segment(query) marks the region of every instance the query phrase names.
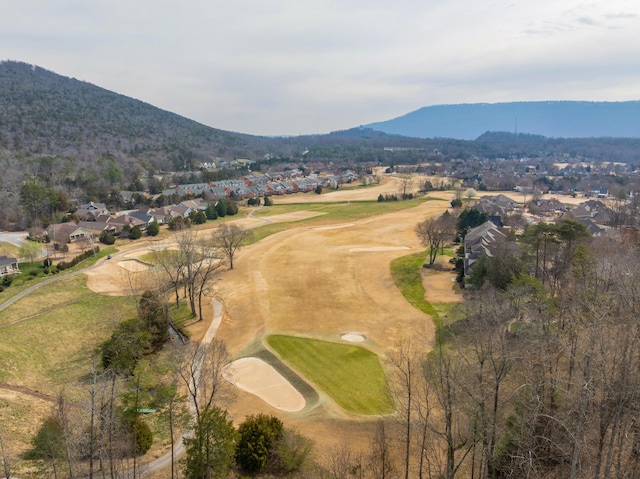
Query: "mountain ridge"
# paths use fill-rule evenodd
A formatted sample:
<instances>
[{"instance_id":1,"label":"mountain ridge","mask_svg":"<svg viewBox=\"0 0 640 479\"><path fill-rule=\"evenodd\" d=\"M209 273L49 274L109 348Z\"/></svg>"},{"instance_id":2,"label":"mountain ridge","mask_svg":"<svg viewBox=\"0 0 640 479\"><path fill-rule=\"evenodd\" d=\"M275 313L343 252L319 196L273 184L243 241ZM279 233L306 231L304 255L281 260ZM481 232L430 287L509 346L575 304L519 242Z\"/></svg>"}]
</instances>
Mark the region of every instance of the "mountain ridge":
<instances>
[{"instance_id":1,"label":"mountain ridge","mask_svg":"<svg viewBox=\"0 0 640 479\"><path fill-rule=\"evenodd\" d=\"M392 119L368 124L363 126L387 133L419 138L449 138L465 140L475 140L487 131L504 131L540 135L551 138L595 138L602 137L625 138L640 138L640 101L603 102L589 101L568 101L555 101L447 104L427 106Z\"/></svg>"}]
</instances>

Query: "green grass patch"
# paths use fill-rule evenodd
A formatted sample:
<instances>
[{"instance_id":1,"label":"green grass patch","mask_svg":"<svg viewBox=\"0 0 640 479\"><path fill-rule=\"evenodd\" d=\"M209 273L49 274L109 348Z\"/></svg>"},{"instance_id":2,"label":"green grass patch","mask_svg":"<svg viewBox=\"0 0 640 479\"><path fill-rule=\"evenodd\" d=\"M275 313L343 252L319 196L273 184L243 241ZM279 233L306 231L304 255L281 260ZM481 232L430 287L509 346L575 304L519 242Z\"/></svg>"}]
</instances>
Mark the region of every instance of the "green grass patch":
<instances>
[{"instance_id":1,"label":"green grass patch","mask_svg":"<svg viewBox=\"0 0 640 479\"><path fill-rule=\"evenodd\" d=\"M411 305L423 312L431 316L436 327L436 338L438 343L445 342L449 332L447 327L462 318L464 313L459 303L442 303L432 304L425 300L425 292L421 275L421 271L427 252L423 252L401 257L396 259L391 262L391 272L394 282L403 295Z\"/></svg>"},{"instance_id":2,"label":"green grass patch","mask_svg":"<svg viewBox=\"0 0 640 479\"><path fill-rule=\"evenodd\" d=\"M267 338L268 345L276 351L282 359L291 365L304 376L320 388L346 410L353 413L371 415L393 413L394 407L385 375L377 355L361 347L325 341L280 335L272 335Z\"/></svg>"},{"instance_id":3,"label":"green grass patch","mask_svg":"<svg viewBox=\"0 0 640 479\"><path fill-rule=\"evenodd\" d=\"M5 286L4 291L0 292L0 304L1 304L29 288L35 285L48 280L56 280L94 265L98 261L106 256L118 252L117 248L110 246L103 249L95 255L81 262L72 268L65 269L57 274L45 274L43 261L28 263L19 263L21 274L15 275L10 286ZM30 271L35 271L38 273L33 277ZM51 271L55 270L56 266L52 266Z\"/></svg>"},{"instance_id":4,"label":"green grass patch","mask_svg":"<svg viewBox=\"0 0 640 479\"><path fill-rule=\"evenodd\" d=\"M2 312L2 322L7 316L10 320L23 319L25 313L29 318L0 329L0 381L23 386L49 394L55 395L67 385L78 384L90 368L91 358L95 348L111 334L116 323L136 315L134 302L131 298L100 295L87 288L85 275L78 275L45 286L36 292L12 305Z\"/></svg>"},{"instance_id":5,"label":"green grass patch","mask_svg":"<svg viewBox=\"0 0 640 479\"><path fill-rule=\"evenodd\" d=\"M384 202L370 201L311 203L300 203L279 205L275 204L258 210L254 213L254 217L264 217L301 211L309 211L321 213L321 215L293 222L269 224L254 228L254 236L251 242L254 243L271 235L289 229L294 225L317 225L351 221L355 221L373 216L395 212L418 206L426 201L445 201L438 199L427 197L418 199L404 201Z\"/></svg>"},{"instance_id":6,"label":"green grass patch","mask_svg":"<svg viewBox=\"0 0 640 479\"><path fill-rule=\"evenodd\" d=\"M5 242L0 242L0 256L5 255L11 257L17 258L19 255L19 247L18 247L11 243Z\"/></svg>"},{"instance_id":7,"label":"green grass patch","mask_svg":"<svg viewBox=\"0 0 640 479\"><path fill-rule=\"evenodd\" d=\"M391 262L391 272L394 282L403 295L411 305L423 312L432 316L434 322L438 327L440 320L440 316L436 308L430 303L425 300L425 292L421 275L421 269L427 255L426 251L401 257L396 259Z\"/></svg>"}]
</instances>

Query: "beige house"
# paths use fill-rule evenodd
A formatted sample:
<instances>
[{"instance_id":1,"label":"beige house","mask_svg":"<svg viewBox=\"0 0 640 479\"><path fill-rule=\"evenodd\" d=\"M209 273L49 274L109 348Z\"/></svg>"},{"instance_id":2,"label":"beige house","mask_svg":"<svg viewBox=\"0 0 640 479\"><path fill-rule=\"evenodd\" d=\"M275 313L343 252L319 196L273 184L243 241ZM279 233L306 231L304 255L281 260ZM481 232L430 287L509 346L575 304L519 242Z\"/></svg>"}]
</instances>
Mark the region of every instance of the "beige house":
<instances>
[{"instance_id":1,"label":"beige house","mask_svg":"<svg viewBox=\"0 0 640 479\"><path fill-rule=\"evenodd\" d=\"M56 224L52 224L47 228L46 232L52 242L57 243L64 244L76 242L82 240L89 239L93 236L90 231L79 226L72 221L64 223Z\"/></svg>"},{"instance_id":2,"label":"beige house","mask_svg":"<svg viewBox=\"0 0 640 479\"><path fill-rule=\"evenodd\" d=\"M0 256L0 277L7 276L12 274L16 274L20 273L18 266L18 262L16 258L12 258L2 255L4 256Z\"/></svg>"}]
</instances>

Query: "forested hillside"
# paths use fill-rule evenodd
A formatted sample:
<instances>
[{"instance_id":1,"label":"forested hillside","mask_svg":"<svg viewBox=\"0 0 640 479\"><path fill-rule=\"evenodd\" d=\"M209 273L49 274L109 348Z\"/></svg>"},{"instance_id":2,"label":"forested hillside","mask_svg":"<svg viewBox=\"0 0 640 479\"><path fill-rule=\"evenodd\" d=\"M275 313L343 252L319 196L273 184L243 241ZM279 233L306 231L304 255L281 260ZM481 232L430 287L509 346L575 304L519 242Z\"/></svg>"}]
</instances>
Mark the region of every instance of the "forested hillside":
<instances>
[{"instance_id":1,"label":"forested hillside","mask_svg":"<svg viewBox=\"0 0 640 479\"><path fill-rule=\"evenodd\" d=\"M220 155L241 153L246 142L237 135L208 127L150 105L78 80L61 76L42 68L15 62L1 62L0 67L0 152L27 155L54 155L73 156L82 161L94 159L108 153L120 159L137 158L141 163L167 170L179 169L191 161L208 159Z\"/></svg>"}]
</instances>

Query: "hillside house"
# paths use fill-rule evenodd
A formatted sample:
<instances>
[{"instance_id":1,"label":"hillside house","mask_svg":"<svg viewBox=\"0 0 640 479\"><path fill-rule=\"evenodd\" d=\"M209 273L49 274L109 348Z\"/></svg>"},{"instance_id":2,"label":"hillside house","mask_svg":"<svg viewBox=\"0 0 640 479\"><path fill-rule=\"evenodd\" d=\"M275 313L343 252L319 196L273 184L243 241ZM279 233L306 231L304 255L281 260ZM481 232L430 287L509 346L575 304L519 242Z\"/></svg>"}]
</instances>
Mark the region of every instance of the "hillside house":
<instances>
[{"instance_id":1,"label":"hillside house","mask_svg":"<svg viewBox=\"0 0 640 479\"><path fill-rule=\"evenodd\" d=\"M68 222L56 224L51 224L46 230L46 232L49 237L54 243L65 244L71 243L91 238L92 236L90 231L79 226L75 222L72 221Z\"/></svg>"},{"instance_id":2,"label":"hillside house","mask_svg":"<svg viewBox=\"0 0 640 479\"><path fill-rule=\"evenodd\" d=\"M507 234L501 228L491 221L487 221L481 225L469 230L464 239L464 273L467 277L476 261L485 253L489 257L493 257L500 251L509 247L508 243L514 243L508 240Z\"/></svg>"},{"instance_id":3,"label":"hillside house","mask_svg":"<svg viewBox=\"0 0 640 479\"><path fill-rule=\"evenodd\" d=\"M0 277L2 277L14 274L19 274L20 271L18 267L18 262L17 258L12 258L4 255L0 257Z\"/></svg>"}]
</instances>

